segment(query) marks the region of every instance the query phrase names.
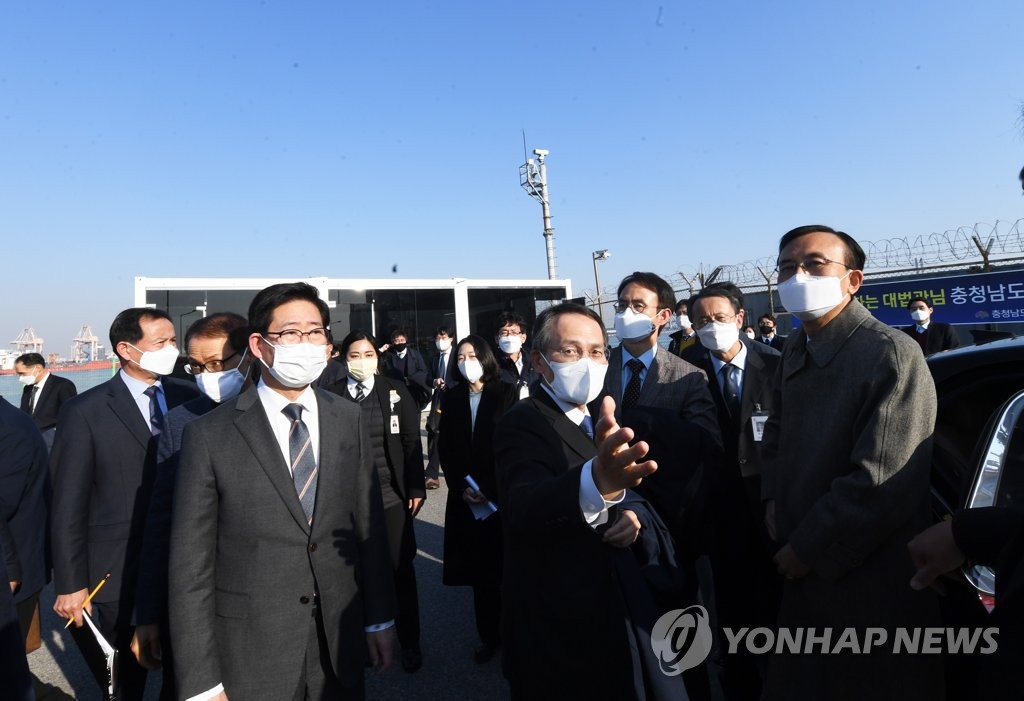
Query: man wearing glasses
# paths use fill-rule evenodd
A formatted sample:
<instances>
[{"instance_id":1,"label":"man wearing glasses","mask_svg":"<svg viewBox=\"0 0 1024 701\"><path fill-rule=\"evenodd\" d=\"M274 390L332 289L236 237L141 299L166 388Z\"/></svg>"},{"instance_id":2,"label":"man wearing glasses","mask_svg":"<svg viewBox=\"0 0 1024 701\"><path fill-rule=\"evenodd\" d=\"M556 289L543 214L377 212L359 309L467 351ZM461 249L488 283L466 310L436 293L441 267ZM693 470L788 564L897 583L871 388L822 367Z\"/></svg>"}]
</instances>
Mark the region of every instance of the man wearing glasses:
<instances>
[{"instance_id":1,"label":"man wearing glasses","mask_svg":"<svg viewBox=\"0 0 1024 701\"><path fill-rule=\"evenodd\" d=\"M595 311L574 303L562 303L544 310L535 320L531 361L542 381L532 384L530 397L516 403L499 422L494 439L497 489L505 536L502 632L503 670L510 683L512 701L576 698L613 699L686 698L680 679L660 673L650 644L649 612L659 613L634 558L641 554L623 551L636 543L650 553L654 539L665 527L630 491L659 467L646 458L648 446L628 428L620 428L613 415L613 400L607 399L593 416L586 405L599 395L608 366L605 330Z\"/></svg>"},{"instance_id":2,"label":"man wearing glasses","mask_svg":"<svg viewBox=\"0 0 1024 701\"><path fill-rule=\"evenodd\" d=\"M918 346L904 333L879 322L853 297L864 280L865 253L851 236L828 227L815 225L793 229L779 243L778 286L782 304L803 323L787 342L780 367L775 412L766 422L762 450L762 495L766 502L766 525L780 547L773 559L785 580L778 627L831 629L836 637L845 629L885 628L891 642L897 627L913 628L938 625L937 601L931 591L913 592L907 584L913 570L906 543L928 523L930 459L936 404L934 385ZM848 646L842 654L775 654L770 663L765 698L943 698L940 655L897 655L884 645L863 654L852 654Z\"/></svg>"},{"instance_id":3,"label":"man wearing glasses","mask_svg":"<svg viewBox=\"0 0 1024 701\"><path fill-rule=\"evenodd\" d=\"M192 700L254 698L292 699L315 698L363 699L363 662L367 655L380 671L390 664L393 639L394 593L380 489L358 406L335 395L310 387L324 368L331 350L327 307L315 288L303 282L274 285L259 292L249 308L248 352L260 363L262 375L257 385L188 425L184 435L173 512L170 552L169 610L180 697Z\"/></svg>"}]
</instances>

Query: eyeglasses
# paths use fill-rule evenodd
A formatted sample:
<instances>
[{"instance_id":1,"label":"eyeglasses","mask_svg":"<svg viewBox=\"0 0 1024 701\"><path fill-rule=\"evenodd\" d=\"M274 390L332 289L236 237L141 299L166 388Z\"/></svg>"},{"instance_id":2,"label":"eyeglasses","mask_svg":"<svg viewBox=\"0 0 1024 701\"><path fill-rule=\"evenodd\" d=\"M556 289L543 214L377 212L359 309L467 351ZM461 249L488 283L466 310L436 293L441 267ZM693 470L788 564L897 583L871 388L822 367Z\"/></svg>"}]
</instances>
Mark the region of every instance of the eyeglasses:
<instances>
[{"instance_id":1,"label":"eyeglasses","mask_svg":"<svg viewBox=\"0 0 1024 701\"><path fill-rule=\"evenodd\" d=\"M512 331L503 329L498 332L497 337L503 338L513 336L517 336L522 335L523 331Z\"/></svg>"},{"instance_id":2,"label":"eyeglasses","mask_svg":"<svg viewBox=\"0 0 1024 701\"><path fill-rule=\"evenodd\" d=\"M237 356L237 351L224 358L219 360L212 360L204 364L199 363L189 360L184 366L185 372L191 375L198 375L207 372L220 372L224 370L224 364L231 359Z\"/></svg>"},{"instance_id":3,"label":"eyeglasses","mask_svg":"<svg viewBox=\"0 0 1024 701\"><path fill-rule=\"evenodd\" d=\"M776 270L779 280L784 280L791 277L800 269L810 275L815 276L821 275L824 268L830 264L836 264L848 269L853 269L846 264L841 262L821 257L809 257L797 263L789 261L782 262L777 265Z\"/></svg>"},{"instance_id":4,"label":"eyeglasses","mask_svg":"<svg viewBox=\"0 0 1024 701\"><path fill-rule=\"evenodd\" d=\"M618 300L613 304L613 308L616 313L622 313L628 308L639 314L643 314L649 306L643 302L638 300L631 301Z\"/></svg>"},{"instance_id":5,"label":"eyeglasses","mask_svg":"<svg viewBox=\"0 0 1024 701\"><path fill-rule=\"evenodd\" d=\"M584 353L580 348L572 346L567 346L562 348L551 350L550 354L553 358L557 356L563 359L562 362L575 362L580 360L584 357ZM607 361L611 352L606 348L595 348L585 355L590 359L599 362L603 360Z\"/></svg>"},{"instance_id":6,"label":"eyeglasses","mask_svg":"<svg viewBox=\"0 0 1024 701\"><path fill-rule=\"evenodd\" d=\"M728 323L735 320L737 317L736 313L732 315L719 314L709 317L706 316L691 320L694 329L698 330L713 322L722 323Z\"/></svg>"},{"instance_id":7,"label":"eyeglasses","mask_svg":"<svg viewBox=\"0 0 1024 701\"><path fill-rule=\"evenodd\" d=\"M288 329L278 332L266 332L264 336L276 336L281 345L294 345L302 342L305 340L315 345L326 345L329 341L329 331L325 328L316 328L307 332L303 332L296 329Z\"/></svg>"}]
</instances>

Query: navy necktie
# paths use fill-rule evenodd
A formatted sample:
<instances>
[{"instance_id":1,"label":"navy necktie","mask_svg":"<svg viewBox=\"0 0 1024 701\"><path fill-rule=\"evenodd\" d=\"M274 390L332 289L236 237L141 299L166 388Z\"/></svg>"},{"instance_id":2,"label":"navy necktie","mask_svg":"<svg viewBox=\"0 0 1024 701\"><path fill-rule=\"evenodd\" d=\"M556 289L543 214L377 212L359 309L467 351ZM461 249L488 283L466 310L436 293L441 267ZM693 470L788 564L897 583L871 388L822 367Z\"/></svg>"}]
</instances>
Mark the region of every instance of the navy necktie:
<instances>
[{"instance_id":1,"label":"navy necktie","mask_svg":"<svg viewBox=\"0 0 1024 701\"><path fill-rule=\"evenodd\" d=\"M738 421L740 412L740 400L739 377L740 370L737 366L730 364L725 364L721 371L723 375L724 383L724 396L726 405L729 412L734 421Z\"/></svg>"},{"instance_id":2,"label":"navy necktie","mask_svg":"<svg viewBox=\"0 0 1024 701\"><path fill-rule=\"evenodd\" d=\"M629 409L636 404L639 399L641 388L641 373L645 367L643 362L638 359L632 358L627 363L627 367L631 370L631 374L623 394L622 407L623 412Z\"/></svg>"},{"instance_id":3,"label":"navy necktie","mask_svg":"<svg viewBox=\"0 0 1024 701\"><path fill-rule=\"evenodd\" d=\"M590 438L593 439L594 435L594 430L593 423L592 419L590 415L584 415L583 419L579 425L580 429Z\"/></svg>"},{"instance_id":4,"label":"navy necktie","mask_svg":"<svg viewBox=\"0 0 1024 701\"><path fill-rule=\"evenodd\" d=\"M317 484L317 466L312 450L311 438L307 427L301 417L303 408L300 404L292 403L285 407L282 411L291 421L291 426L289 434L289 442L290 466L294 485L304 512L309 523L312 524Z\"/></svg>"},{"instance_id":5,"label":"navy necktie","mask_svg":"<svg viewBox=\"0 0 1024 701\"><path fill-rule=\"evenodd\" d=\"M355 399L358 402L362 402L365 398L365 386L360 382L355 385L356 392Z\"/></svg>"},{"instance_id":6,"label":"navy necktie","mask_svg":"<svg viewBox=\"0 0 1024 701\"><path fill-rule=\"evenodd\" d=\"M155 436L159 435L163 429L163 424L164 414L159 402L160 387L156 385L150 385L144 392L149 398L149 410L151 434Z\"/></svg>"}]
</instances>

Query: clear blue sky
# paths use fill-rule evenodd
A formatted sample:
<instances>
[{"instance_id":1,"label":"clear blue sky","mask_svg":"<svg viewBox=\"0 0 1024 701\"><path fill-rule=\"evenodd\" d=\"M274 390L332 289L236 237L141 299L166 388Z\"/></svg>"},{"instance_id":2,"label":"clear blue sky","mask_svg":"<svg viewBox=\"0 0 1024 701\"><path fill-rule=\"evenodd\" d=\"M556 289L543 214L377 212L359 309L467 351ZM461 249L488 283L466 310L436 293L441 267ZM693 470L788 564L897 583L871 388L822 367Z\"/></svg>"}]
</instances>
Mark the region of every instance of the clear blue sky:
<instances>
[{"instance_id":1,"label":"clear blue sky","mask_svg":"<svg viewBox=\"0 0 1024 701\"><path fill-rule=\"evenodd\" d=\"M78 325L87 321L103 337L114 313L131 304L134 276L284 276L390 277L393 263L401 277L547 277L539 207L518 186L524 128L530 148L547 148L559 274L572 279L576 293L593 289L592 250L613 250L600 272L606 288L634 269L672 272L770 255L780 234L797 225L825 222L866 241L925 233L1024 215L1017 175L1024 161L1021 123L1024 4L1020 0L959 2L624 2L486 3L476 2L339 2L5 3L0 11L0 220L3 264L0 344L29 324L48 340L46 350L66 353Z\"/></svg>"}]
</instances>

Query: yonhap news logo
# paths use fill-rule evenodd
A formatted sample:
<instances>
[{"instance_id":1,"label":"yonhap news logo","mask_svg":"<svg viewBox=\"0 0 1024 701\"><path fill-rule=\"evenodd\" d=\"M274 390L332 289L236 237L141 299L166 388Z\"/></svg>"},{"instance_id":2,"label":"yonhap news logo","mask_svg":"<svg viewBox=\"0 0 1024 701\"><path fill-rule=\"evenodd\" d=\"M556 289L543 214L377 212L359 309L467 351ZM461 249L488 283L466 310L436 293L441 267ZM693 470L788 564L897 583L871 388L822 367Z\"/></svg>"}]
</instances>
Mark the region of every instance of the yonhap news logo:
<instances>
[{"instance_id":1,"label":"yonhap news logo","mask_svg":"<svg viewBox=\"0 0 1024 701\"><path fill-rule=\"evenodd\" d=\"M695 667L706 659L712 647L712 634L707 610L699 605L692 605L685 609L677 609L667 612L658 619L652 631L651 643L653 651L658 658L661 671L668 676L676 676L687 670Z\"/></svg>"}]
</instances>

